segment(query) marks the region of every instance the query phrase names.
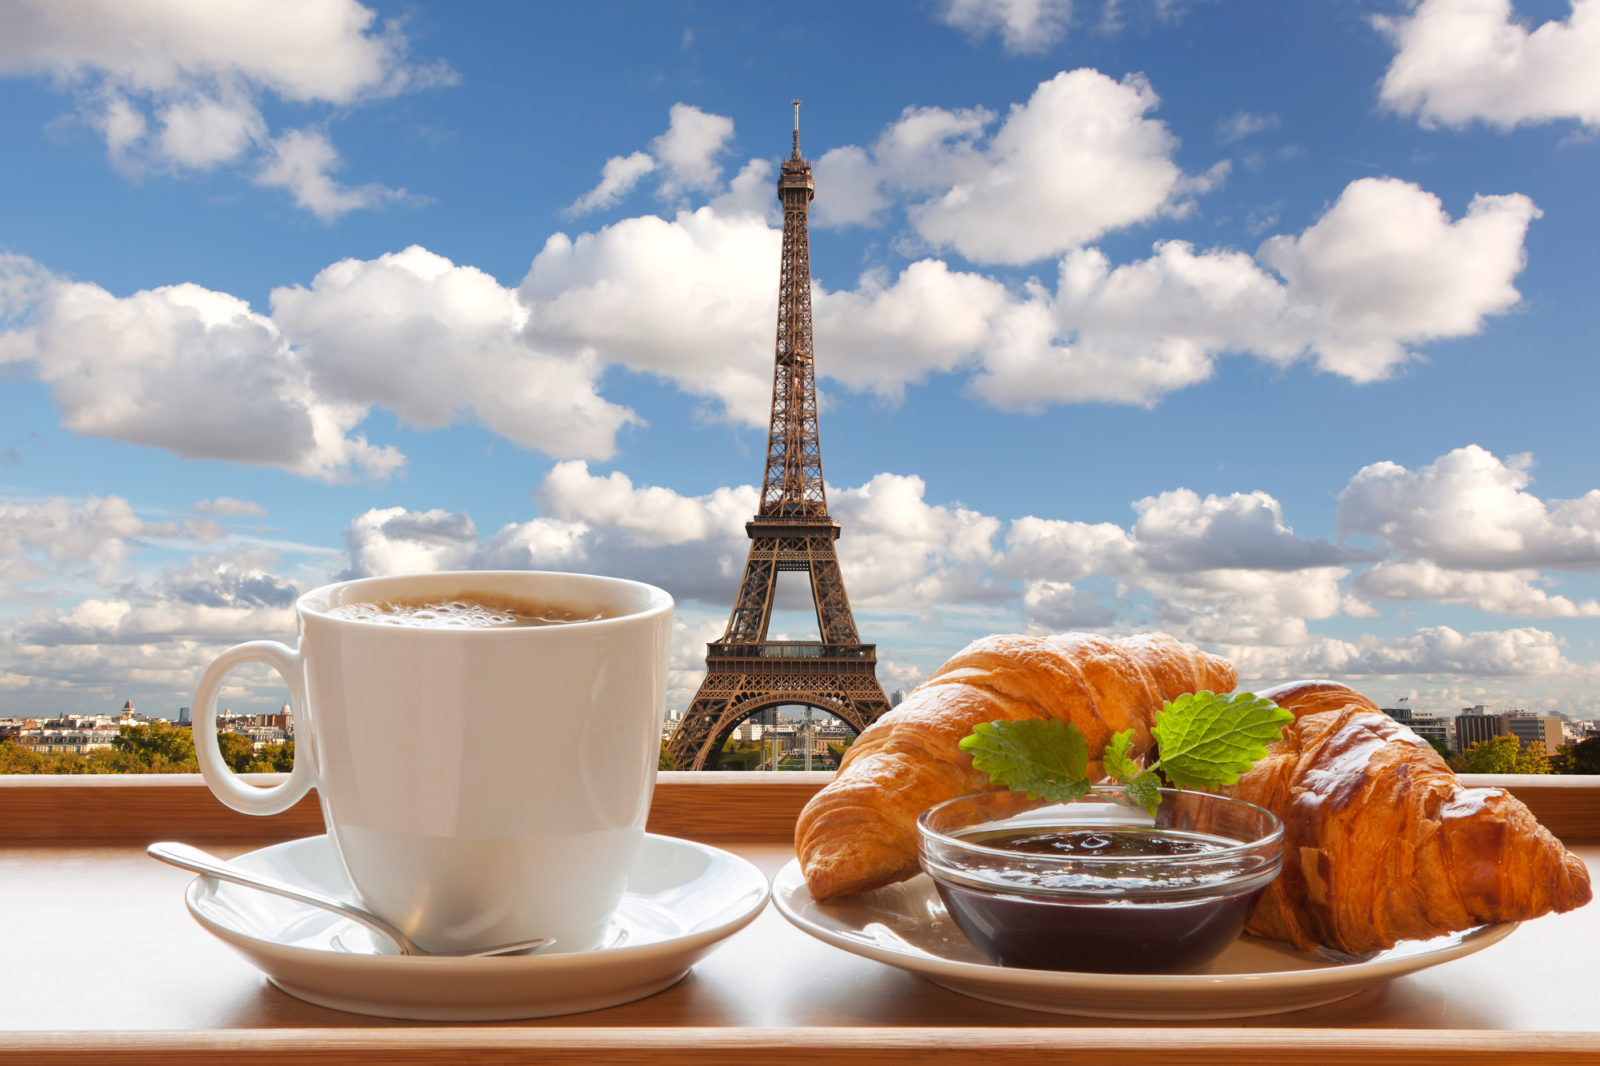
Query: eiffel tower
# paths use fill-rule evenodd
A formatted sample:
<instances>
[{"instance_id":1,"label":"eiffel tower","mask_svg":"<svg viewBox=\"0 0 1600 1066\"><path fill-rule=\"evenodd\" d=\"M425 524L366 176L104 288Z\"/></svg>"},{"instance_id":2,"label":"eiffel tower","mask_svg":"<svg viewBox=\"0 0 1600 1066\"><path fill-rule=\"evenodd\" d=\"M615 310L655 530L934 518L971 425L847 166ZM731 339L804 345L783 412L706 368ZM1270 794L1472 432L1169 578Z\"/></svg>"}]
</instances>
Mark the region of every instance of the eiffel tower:
<instances>
[{"instance_id":1,"label":"eiffel tower","mask_svg":"<svg viewBox=\"0 0 1600 1066\"><path fill-rule=\"evenodd\" d=\"M716 769L723 744L744 719L779 704L804 704L836 716L858 734L890 708L875 674L876 646L860 642L834 548L841 526L828 515L822 472L815 390L807 217L814 189L810 163L799 154L799 101L795 101L793 153L782 165L777 186L784 213L773 395L767 457L759 512L745 525L752 544L724 637L708 644L706 677L667 745L678 769ZM809 572L820 638L815 641L776 641L768 639L778 572Z\"/></svg>"}]
</instances>

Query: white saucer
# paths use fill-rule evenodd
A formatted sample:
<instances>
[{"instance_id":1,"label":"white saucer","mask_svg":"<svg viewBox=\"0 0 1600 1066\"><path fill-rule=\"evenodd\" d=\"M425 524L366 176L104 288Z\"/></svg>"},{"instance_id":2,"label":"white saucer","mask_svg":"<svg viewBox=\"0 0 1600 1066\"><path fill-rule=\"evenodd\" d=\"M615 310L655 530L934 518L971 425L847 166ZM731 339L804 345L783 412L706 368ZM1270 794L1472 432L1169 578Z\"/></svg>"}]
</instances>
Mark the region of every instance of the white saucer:
<instances>
[{"instance_id":1,"label":"white saucer","mask_svg":"<svg viewBox=\"0 0 1600 1066\"><path fill-rule=\"evenodd\" d=\"M1482 950L1508 936L1518 923L1492 925L1427 941L1404 942L1393 949L1354 961L1338 961L1296 951L1284 944L1242 936L1202 974L1157 975L1062 972L1001 967L985 960L949 917L927 874L877 891L820 905L810 897L797 861L790 861L774 879L772 893L777 908L797 927L824 942L924 977L951 990L983 1000L1050 1013L1137 1020L1207 1020L1275 1014L1336 1002L1377 983Z\"/></svg>"},{"instance_id":2,"label":"white saucer","mask_svg":"<svg viewBox=\"0 0 1600 1066\"><path fill-rule=\"evenodd\" d=\"M598 1009L642 998L674 984L717 944L755 919L769 897L766 877L748 861L707 845L647 834L629 876L625 894L603 948L584 952L474 958L399 956L392 947L350 920L273 895L201 876L189 884L184 897L190 912L204 928L242 953L282 990L303 1000L343 1011L416 1020L475 1021L531 1018ZM238 865L345 900L355 898L326 836L316 836L264 848L233 859Z\"/></svg>"}]
</instances>

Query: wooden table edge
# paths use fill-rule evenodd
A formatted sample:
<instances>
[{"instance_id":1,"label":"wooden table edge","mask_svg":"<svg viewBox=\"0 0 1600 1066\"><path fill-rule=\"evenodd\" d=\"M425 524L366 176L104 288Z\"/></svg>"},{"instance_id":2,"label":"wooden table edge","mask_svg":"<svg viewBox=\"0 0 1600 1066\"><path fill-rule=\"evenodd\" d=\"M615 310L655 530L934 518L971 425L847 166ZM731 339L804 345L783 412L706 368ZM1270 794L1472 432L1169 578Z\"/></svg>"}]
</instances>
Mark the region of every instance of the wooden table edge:
<instances>
[{"instance_id":1,"label":"wooden table edge","mask_svg":"<svg viewBox=\"0 0 1600 1066\"><path fill-rule=\"evenodd\" d=\"M745 1064L763 1059L795 1066L825 1062L920 1063L935 1053L940 1063L1037 1063L1041 1054L1070 1054L1078 1061L1127 1066L1152 1066L1179 1061L1196 1066L1230 1066L1239 1062L1288 1059L1298 1066L1387 1061L1428 1064L1595 1063L1597 1052L1593 1033L1490 1031L1204 1029L988 1028L636 1028L580 1027L556 1029L443 1027L422 1029L290 1029L165 1032L117 1031L74 1033L12 1032L0 1044L0 1062L149 1064L220 1059L249 1062L291 1061L303 1066L331 1063L558 1063Z\"/></svg>"}]
</instances>

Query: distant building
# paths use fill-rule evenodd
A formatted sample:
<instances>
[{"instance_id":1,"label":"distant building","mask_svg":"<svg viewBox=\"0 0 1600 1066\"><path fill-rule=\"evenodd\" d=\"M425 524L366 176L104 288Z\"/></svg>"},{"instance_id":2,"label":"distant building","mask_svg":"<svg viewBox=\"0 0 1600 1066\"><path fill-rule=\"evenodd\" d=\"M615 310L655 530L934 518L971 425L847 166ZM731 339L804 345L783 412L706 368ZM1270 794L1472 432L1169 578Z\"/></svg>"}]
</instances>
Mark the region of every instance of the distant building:
<instances>
[{"instance_id":1,"label":"distant building","mask_svg":"<svg viewBox=\"0 0 1600 1066\"><path fill-rule=\"evenodd\" d=\"M1513 735L1517 736L1523 748L1540 748L1547 754L1555 754L1564 742L1562 719L1558 716L1541 714L1516 709L1505 716L1508 730Z\"/></svg>"},{"instance_id":2,"label":"distant building","mask_svg":"<svg viewBox=\"0 0 1600 1066\"><path fill-rule=\"evenodd\" d=\"M1407 727L1424 739L1449 747L1451 743L1450 726L1448 720L1432 714L1415 712L1408 707L1383 707L1382 711L1398 723Z\"/></svg>"},{"instance_id":3,"label":"distant building","mask_svg":"<svg viewBox=\"0 0 1600 1066\"><path fill-rule=\"evenodd\" d=\"M92 720L85 724L80 724L69 719L56 720L39 727L21 730L15 741L21 746L40 753L70 753L84 755L96 749L111 748L121 729L104 716L99 716L99 723Z\"/></svg>"},{"instance_id":4,"label":"distant building","mask_svg":"<svg viewBox=\"0 0 1600 1066\"><path fill-rule=\"evenodd\" d=\"M903 702L905 695L903 691L899 690L894 690L891 695L889 701L891 707L897 707Z\"/></svg>"},{"instance_id":5,"label":"distant building","mask_svg":"<svg viewBox=\"0 0 1600 1066\"><path fill-rule=\"evenodd\" d=\"M1451 720L1433 714L1413 712L1410 728L1425 740L1434 741L1448 749L1451 745Z\"/></svg>"},{"instance_id":6,"label":"distant building","mask_svg":"<svg viewBox=\"0 0 1600 1066\"><path fill-rule=\"evenodd\" d=\"M277 713L266 714L258 716L258 725L283 732L287 737L292 738L294 730L291 708L286 702Z\"/></svg>"},{"instance_id":7,"label":"distant building","mask_svg":"<svg viewBox=\"0 0 1600 1066\"><path fill-rule=\"evenodd\" d=\"M1455 750L1465 752L1474 744L1510 734L1510 730L1506 714L1488 714L1483 704L1462 709L1455 721Z\"/></svg>"},{"instance_id":8,"label":"distant building","mask_svg":"<svg viewBox=\"0 0 1600 1066\"><path fill-rule=\"evenodd\" d=\"M268 726L247 726L232 730L248 737L251 741L254 749L258 751L269 745L282 745L291 739L290 735L282 729Z\"/></svg>"},{"instance_id":9,"label":"distant building","mask_svg":"<svg viewBox=\"0 0 1600 1066\"><path fill-rule=\"evenodd\" d=\"M192 725L192 709L186 705L178 709L177 725Z\"/></svg>"}]
</instances>

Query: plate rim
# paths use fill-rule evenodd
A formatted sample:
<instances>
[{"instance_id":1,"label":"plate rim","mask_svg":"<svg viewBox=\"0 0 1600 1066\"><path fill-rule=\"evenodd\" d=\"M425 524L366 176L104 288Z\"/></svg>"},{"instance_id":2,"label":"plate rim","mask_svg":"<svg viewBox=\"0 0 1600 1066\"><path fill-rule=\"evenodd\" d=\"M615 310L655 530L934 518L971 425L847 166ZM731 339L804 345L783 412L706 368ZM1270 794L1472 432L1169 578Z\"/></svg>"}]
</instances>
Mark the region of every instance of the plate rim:
<instances>
[{"instance_id":1,"label":"plate rim","mask_svg":"<svg viewBox=\"0 0 1600 1066\"><path fill-rule=\"evenodd\" d=\"M648 942L574 952L495 957L410 956L382 953L341 952L325 948L286 943L258 936L218 923L198 907L197 900L210 881L211 895L234 889L204 875L197 875L186 884L183 899L190 914L208 933L244 952L254 963L257 953L272 953L314 964L338 967L393 966L463 970L481 966L494 966L503 974L508 965L518 970L580 968L592 965L623 965L630 960L670 952L686 952L724 940L755 920L771 898L771 882L761 870L742 856L702 842L660 834L645 833L645 839L658 845L701 852L727 864L730 875L748 880L749 903L732 909L714 925L678 936ZM235 861L271 851L284 851L300 847L330 846L326 832L267 845L234 856ZM242 886L237 891L252 891Z\"/></svg>"},{"instance_id":2,"label":"plate rim","mask_svg":"<svg viewBox=\"0 0 1600 1066\"><path fill-rule=\"evenodd\" d=\"M811 906L826 906L811 899L796 858L787 863L773 878L771 895L774 906L797 928L840 949L919 975L949 988L945 981L1001 988L1022 988L1034 993L1042 1000L1053 994L1080 994L1089 989L1098 995L1168 993L1196 997L1229 995L1244 988L1268 986L1286 992L1330 991L1339 986L1365 987L1481 951L1507 937L1520 922L1493 923L1435 939L1450 940L1434 949L1387 957L1381 952L1377 957L1307 969L1227 974L1130 974L1037 970L952 959L917 949L915 953L848 937L805 918L791 897L800 892ZM1159 1009L1138 1016L1161 1016ZM1276 1009L1266 1009L1256 1013L1274 1013Z\"/></svg>"}]
</instances>

